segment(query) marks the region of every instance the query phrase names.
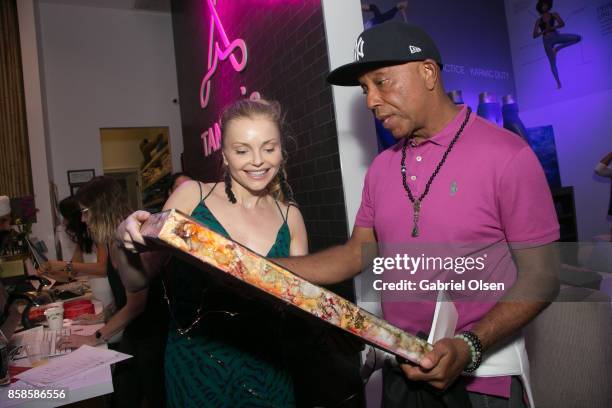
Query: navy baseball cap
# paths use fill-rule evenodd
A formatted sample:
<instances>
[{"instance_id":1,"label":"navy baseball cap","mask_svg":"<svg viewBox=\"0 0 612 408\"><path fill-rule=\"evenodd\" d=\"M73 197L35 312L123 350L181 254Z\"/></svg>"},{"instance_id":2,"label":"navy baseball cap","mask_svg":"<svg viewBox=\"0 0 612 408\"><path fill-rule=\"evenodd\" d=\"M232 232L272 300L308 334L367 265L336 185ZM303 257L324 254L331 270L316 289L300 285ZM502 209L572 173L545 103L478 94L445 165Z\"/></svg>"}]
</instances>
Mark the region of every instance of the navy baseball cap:
<instances>
[{"instance_id":1,"label":"navy baseball cap","mask_svg":"<svg viewBox=\"0 0 612 408\"><path fill-rule=\"evenodd\" d=\"M419 27L399 21L389 21L373 27L362 32L357 39L354 51L354 62L336 68L328 75L327 80L330 84L345 86L359 86L358 78L366 72L386 66L395 65L415 61L421 61L432 58L442 68L442 60L437 47L429 35Z\"/></svg>"}]
</instances>

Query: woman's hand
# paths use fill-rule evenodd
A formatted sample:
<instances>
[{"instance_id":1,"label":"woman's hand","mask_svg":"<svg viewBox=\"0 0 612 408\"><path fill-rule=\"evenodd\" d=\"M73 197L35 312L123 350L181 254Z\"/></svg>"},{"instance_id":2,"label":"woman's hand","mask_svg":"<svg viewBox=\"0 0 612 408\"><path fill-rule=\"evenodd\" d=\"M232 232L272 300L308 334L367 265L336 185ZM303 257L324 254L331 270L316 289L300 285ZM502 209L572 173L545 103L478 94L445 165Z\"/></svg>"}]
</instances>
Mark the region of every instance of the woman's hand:
<instances>
[{"instance_id":1,"label":"woman's hand","mask_svg":"<svg viewBox=\"0 0 612 408\"><path fill-rule=\"evenodd\" d=\"M82 336L83 335L70 334L72 335L61 337L57 342L57 348L61 350L68 349L76 349L83 345L95 346L98 342L94 335Z\"/></svg>"},{"instance_id":2,"label":"woman's hand","mask_svg":"<svg viewBox=\"0 0 612 408\"><path fill-rule=\"evenodd\" d=\"M133 213L122 222L117 229L116 234L117 239L124 248L132 252L138 252L135 245L147 246L140 232L143 221L144 223L149 217L151 213L141 210Z\"/></svg>"},{"instance_id":3,"label":"woman's hand","mask_svg":"<svg viewBox=\"0 0 612 408\"><path fill-rule=\"evenodd\" d=\"M41 269L42 273L52 273L59 272L65 270L67 263L64 261L51 260L42 264Z\"/></svg>"},{"instance_id":4,"label":"woman's hand","mask_svg":"<svg viewBox=\"0 0 612 408\"><path fill-rule=\"evenodd\" d=\"M84 325L91 325L95 324L104 323L104 312L97 314L83 314L73 321L73 324Z\"/></svg>"},{"instance_id":5,"label":"woman's hand","mask_svg":"<svg viewBox=\"0 0 612 408\"><path fill-rule=\"evenodd\" d=\"M63 269L56 270L52 270L52 267L48 265L50 263L46 261L46 263L42 265L37 275L42 278L50 278L56 281L63 283L69 282L71 281L71 277L69 272ZM52 262L58 262L56 261L49 261Z\"/></svg>"}]
</instances>

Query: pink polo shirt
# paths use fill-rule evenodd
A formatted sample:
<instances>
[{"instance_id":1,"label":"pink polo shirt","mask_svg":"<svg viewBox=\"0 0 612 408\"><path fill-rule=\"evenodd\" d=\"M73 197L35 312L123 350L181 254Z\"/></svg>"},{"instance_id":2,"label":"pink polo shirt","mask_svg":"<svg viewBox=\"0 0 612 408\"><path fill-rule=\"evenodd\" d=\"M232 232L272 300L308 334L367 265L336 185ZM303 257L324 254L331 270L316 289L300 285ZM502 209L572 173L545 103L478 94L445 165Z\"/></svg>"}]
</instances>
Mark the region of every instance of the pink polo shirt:
<instances>
[{"instance_id":1,"label":"pink polo shirt","mask_svg":"<svg viewBox=\"0 0 612 408\"><path fill-rule=\"evenodd\" d=\"M418 237L411 237L413 225L413 207L403 187L401 175L401 158L403 141L379 154L372 163L366 175L361 205L356 217L355 226L375 229L379 248L379 256L391 257L397 254L454 256L473 254L487 254L485 270L455 275L451 270L450 277L456 280L473 278L487 282L504 282L506 290L516 278L516 268L509 251L507 243L530 247L546 244L559 239L559 229L550 191L540 164L530 147L518 136L479 117L473 112L468 123L433 182L421 206ZM406 180L414 196L418 198L465 117L468 108L464 106L456 117L440 132L416 147L409 146L406 155ZM382 291L382 308L386 320L411 333L429 332L435 305L433 300L415 299L416 292ZM469 329L493 307L495 299L490 292L477 293L466 291L476 297L474 301L455 301L459 314L458 331ZM510 377L491 377L487 378L470 378L467 390L506 397L510 396ZM438 272L419 270L411 274L405 272L384 272L378 276L385 281L401 276L418 284L419 280L427 279L433 281L439 276Z\"/></svg>"}]
</instances>

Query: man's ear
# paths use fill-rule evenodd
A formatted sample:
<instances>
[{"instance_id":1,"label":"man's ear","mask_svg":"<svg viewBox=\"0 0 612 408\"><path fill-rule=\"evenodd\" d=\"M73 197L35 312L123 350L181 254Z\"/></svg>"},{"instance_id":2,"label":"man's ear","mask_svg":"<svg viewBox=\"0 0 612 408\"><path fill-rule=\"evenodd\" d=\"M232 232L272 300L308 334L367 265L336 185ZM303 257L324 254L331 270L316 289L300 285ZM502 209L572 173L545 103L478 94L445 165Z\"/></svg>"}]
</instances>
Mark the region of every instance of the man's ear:
<instances>
[{"instance_id":1,"label":"man's ear","mask_svg":"<svg viewBox=\"0 0 612 408\"><path fill-rule=\"evenodd\" d=\"M439 81L440 77L440 69L437 63L430 59L426 59L421 63L420 70L421 75L425 83L426 88L430 91L434 89Z\"/></svg>"}]
</instances>

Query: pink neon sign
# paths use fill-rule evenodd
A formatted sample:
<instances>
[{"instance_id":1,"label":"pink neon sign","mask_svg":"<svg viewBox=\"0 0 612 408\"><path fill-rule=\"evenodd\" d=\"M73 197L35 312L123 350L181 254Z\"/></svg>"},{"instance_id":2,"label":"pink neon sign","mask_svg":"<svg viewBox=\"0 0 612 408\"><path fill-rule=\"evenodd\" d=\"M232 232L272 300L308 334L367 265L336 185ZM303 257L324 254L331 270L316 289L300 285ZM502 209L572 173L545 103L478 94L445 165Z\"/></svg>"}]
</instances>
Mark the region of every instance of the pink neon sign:
<instances>
[{"instance_id":1,"label":"pink neon sign","mask_svg":"<svg viewBox=\"0 0 612 408\"><path fill-rule=\"evenodd\" d=\"M224 61L229 57L230 63L236 72L241 72L246 67L248 56L246 42L242 39L237 39L230 41L226 33L215 7L217 0L206 0L210 11L210 19L209 38L207 72L202 81L200 89L200 102L202 109L208 105L210 94L211 80L217 69L219 60ZM240 62L233 53L240 48L242 58ZM217 31L221 40L222 46L215 39L215 31Z\"/></svg>"},{"instance_id":2,"label":"pink neon sign","mask_svg":"<svg viewBox=\"0 0 612 408\"><path fill-rule=\"evenodd\" d=\"M236 72L240 72L245 69L247 62L247 47L246 42L242 39L237 39L230 41L215 7L216 5L216 0L203 0L207 2L210 13L210 17L207 72L201 83L200 90L200 104L203 109L207 107L210 97L211 81L218 67L219 60L224 61L228 59ZM215 122L205 131L200 136L203 146L203 155L208 156L221 148L221 131L219 123ZM259 99L260 95L258 91L250 94L250 99ZM241 55L240 62L233 53L239 48ZM240 86L240 91L241 95L246 95L247 90L245 86ZM221 44L215 40L215 32L217 32L221 40Z\"/></svg>"}]
</instances>

